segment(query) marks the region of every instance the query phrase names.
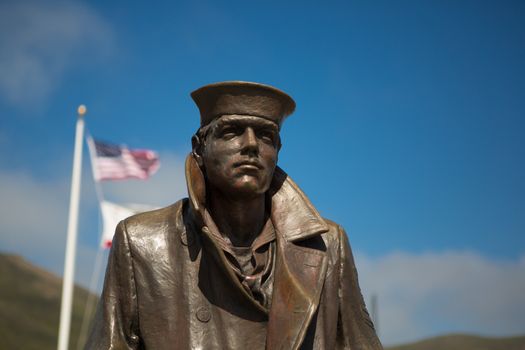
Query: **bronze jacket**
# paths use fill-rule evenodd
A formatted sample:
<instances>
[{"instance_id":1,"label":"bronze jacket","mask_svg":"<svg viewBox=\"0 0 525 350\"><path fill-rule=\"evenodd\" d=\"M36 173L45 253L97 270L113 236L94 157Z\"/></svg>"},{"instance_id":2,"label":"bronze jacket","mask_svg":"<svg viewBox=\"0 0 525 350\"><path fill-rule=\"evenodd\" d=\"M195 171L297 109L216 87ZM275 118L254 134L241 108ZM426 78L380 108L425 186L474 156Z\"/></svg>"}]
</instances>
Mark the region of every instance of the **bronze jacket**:
<instances>
[{"instance_id":1,"label":"bronze jacket","mask_svg":"<svg viewBox=\"0 0 525 350\"><path fill-rule=\"evenodd\" d=\"M187 161L187 177L190 198L182 200L168 207L128 218L118 225L109 258L102 295L86 349L253 349L382 349L367 311L359 288L356 269L346 234L340 226L322 218L296 184L280 168L276 169L270 193L272 197L271 216L277 236L272 303L270 309L266 310L250 296L226 264L224 252L214 244L199 215L204 203L201 199L203 191L202 180Z\"/></svg>"}]
</instances>

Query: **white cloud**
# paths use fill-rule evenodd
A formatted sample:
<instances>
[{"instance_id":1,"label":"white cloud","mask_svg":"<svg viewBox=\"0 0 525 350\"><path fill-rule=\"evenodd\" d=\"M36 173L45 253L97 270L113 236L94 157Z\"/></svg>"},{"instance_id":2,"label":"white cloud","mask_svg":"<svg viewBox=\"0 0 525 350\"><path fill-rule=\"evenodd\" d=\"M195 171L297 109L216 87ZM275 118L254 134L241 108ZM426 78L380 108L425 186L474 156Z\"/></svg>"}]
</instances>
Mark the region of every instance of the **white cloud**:
<instances>
[{"instance_id":1,"label":"white cloud","mask_svg":"<svg viewBox=\"0 0 525 350\"><path fill-rule=\"evenodd\" d=\"M68 213L70 182L70 169L59 172L58 176L51 180L41 180L32 175L22 171L15 172L4 170L0 172L0 252L8 252L18 254L59 275L63 272ZM171 203L185 195L185 184L182 158L171 154L161 154L161 170L148 181L124 181L112 183L115 200L150 203L161 206ZM85 244L87 235L99 235L96 215L98 210L95 192L89 168L85 165L82 177L82 184L76 269L76 280L85 286L89 284L97 246ZM67 167L57 164L55 169L66 169Z\"/></svg>"},{"instance_id":2,"label":"white cloud","mask_svg":"<svg viewBox=\"0 0 525 350\"><path fill-rule=\"evenodd\" d=\"M24 172L2 172L0 176L0 227L0 247L3 252L11 252L19 254L57 274L62 274L66 233L69 193L69 180L65 178L51 182L38 180ZM79 281L85 284L90 273L87 268L88 264L85 259L89 255L93 256L95 249L85 246L78 246L78 255L84 257L83 261L77 262Z\"/></svg>"},{"instance_id":3,"label":"white cloud","mask_svg":"<svg viewBox=\"0 0 525 350\"><path fill-rule=\"evenodd\" d=\"M0 3L0 95L14 105L27 107L42 103L56 88L65 72L76 62L89 62L106 57L112 53L114 45L114 35L109 25L93 9L79 2L59 1L20 1L8 1ZM88 56L89 60L82 60L82 56Z\"/></svg>"},{"instance_id":4,"label":"white cloud","mask_svg":"<svg viewBox=\"0 0 525 350\"><path fill-rule=\"evenodd\" d=\"M52 239L57 238L58 233L63 227L62 221L56 218L64 218L64 210L67 209L65 195L67 191L65 183L56 182L50 183L38 182L23 172L17 173L0 173L0 191L2 195L0 201L0 220L3 232L2 237L4 243L13 244L17 241L33 242L44 241L48 239L44 234L34 235L35 232L48 231L52 234Z\"/></svg>"},{"instance_id":5,"label":"white cloud","mask_svg":"<svg viewBox=\"0 0 525 350\"><path fill-rule=\"evenodd\" d=\"M521 334L525 331L525 255L516 261L502 261L487 258L473 252L452 252L413 254L399 252L376 258L371 258L360 254L356 256L361 286L368 302L372 293L378 296L379 329L382 340L387 344L402 343L434 335L453 332L465 332L497 336Z\"/></svg>"}]
</instances>

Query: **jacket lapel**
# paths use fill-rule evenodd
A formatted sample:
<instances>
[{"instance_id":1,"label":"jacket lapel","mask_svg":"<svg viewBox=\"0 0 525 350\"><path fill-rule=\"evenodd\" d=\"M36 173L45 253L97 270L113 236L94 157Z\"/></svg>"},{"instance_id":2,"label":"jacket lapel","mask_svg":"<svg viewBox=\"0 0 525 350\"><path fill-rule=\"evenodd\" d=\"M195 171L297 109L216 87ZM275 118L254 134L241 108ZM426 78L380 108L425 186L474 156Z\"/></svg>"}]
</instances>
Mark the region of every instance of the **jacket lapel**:
<instances>
[{"instance_id":1,"label":"jacket lapel","mask_svg":"<svg viewBox=\"0 0 525 350\"><path fill-rule=\"evenodd\" d=\"M278 168L274 177L272 201L272 219L277 232L277 251L272 305L270 309L266 348L270 350L279 349L296 349L300 347L319 304L319 300L326 273L327 265L326 253L320 244L319 249L304 247L295 243L317 236L329 229L318 213L295 183L282 171Z\"/></svg>"},{"instance_id":2,"label":"jacket lapel","mask_svg":"<svg viewBox=\"0 0 525 350\"><path fill-rule=\"evenodd\" d=\"M316 252L306 252L305 249L286 242L280 241L278 245L279 252L276 258L276 265L272 305L270 311L267 338L267 349L298 349L304 338L309 325L317 309L327 267L325 254Z\"/></svg>"}]
</instances>

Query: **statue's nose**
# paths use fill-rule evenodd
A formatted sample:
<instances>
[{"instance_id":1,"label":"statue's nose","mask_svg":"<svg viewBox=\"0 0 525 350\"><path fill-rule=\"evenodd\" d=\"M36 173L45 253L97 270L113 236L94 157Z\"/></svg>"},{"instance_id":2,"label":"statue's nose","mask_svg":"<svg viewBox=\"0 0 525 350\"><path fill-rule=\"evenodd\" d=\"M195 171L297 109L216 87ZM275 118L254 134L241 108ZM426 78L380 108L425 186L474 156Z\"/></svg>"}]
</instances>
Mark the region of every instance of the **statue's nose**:
<instances>
[{"instance_id":1,"label":"statue's nose","mask_svg":"<svg viewBox=\"0 0 525 350\"><path fill-rule=\"evenodd\" d=\"M251 127L247 127L249 128L246 128L244 133L243 136L243 148L247 150L256 151L258 151L258 144L256 136L254 131Z\"/></svg>"}]
</instances>

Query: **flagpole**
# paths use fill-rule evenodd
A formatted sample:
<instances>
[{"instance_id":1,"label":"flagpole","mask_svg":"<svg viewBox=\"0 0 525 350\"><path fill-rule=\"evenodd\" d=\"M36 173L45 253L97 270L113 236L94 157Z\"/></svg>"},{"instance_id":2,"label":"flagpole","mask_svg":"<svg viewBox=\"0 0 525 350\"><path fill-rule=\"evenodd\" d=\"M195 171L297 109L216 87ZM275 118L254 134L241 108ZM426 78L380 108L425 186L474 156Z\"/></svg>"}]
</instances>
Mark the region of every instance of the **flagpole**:
<instances>
[{"instance_id":1,"label":"flagpole","mask_svg":"<svg viewBox=\"0 0 525 350\"><path fill-rule=\"evenodd\" d=\"M96 147L88 129L86 137L86 141L88 148L88 152L91 164L92 172L97 198L99 202L99 223L98 227L100 234L99 247L97 251L90 282L89 289L90 292L86 300L79 336L77 340L77 350L82 349L85 342L90 318L92 315L92 310L95 299L95 295L93 292L98 286L100 273L102 269L103 251L101 244L103 237L103 225L101 221L102 207L102 203L104 200L102 189L96 175L96 163L93 161L96 156Z\"/></svg>"},{"instance_id":2,"label":"flagpole","mask_svg":"<svg viewBox=\"0 0 525 350\"><path fill-rule=\"evenodd\" d=\"M73 292L77 235L80 192L81 173L82 163L82 146L84 130L84 116L86 113L86 108L83 104L78 107L78 116L76 126L75 142L70 199L69 214L64 270L62 293L60 319L58 346L57 350L68 350Z\"/></svg>"}]
</instances>

